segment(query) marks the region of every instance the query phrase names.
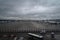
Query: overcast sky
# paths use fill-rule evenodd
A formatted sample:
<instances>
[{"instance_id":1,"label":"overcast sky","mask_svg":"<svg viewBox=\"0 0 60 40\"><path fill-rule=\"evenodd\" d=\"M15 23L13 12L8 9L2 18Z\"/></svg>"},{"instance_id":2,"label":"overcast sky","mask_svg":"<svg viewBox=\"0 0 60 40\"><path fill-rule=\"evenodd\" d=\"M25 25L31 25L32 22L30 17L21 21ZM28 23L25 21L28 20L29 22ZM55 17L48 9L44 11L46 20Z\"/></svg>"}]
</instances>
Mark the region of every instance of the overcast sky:
<instances>
[{"instance_id":1,"label":"overcast sky","mask_svg":"<svg viewBox=\"0 0 60 40\"><path fill-rule=\"evenodd\" d=\"M60 0L0 0L0 19L60 19Z\"/></svg>"}]
</instances>

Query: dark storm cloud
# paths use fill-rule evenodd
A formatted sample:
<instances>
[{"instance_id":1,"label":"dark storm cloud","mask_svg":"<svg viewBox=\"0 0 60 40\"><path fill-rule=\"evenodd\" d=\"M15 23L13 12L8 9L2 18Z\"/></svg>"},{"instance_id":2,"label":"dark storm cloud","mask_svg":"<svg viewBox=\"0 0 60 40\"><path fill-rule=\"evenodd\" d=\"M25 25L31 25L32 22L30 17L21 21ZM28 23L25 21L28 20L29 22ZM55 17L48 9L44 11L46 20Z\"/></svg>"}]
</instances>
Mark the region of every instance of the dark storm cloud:
<instances>
[{"instance_id":1,"label":"dark storm cloud","mask_svg":"<svg viewBox=\"0 0 60 40\"><path fill-rule=\"evenodd\" d=\"M54 18L52 19L56 18L60 18L60 0L0 0L0 18L1 18L5 19L3 18L8 19L30 19L28 18L32 19L36 19L34 18L39 19L50 19Z\"/></svg>"}]
</instances>

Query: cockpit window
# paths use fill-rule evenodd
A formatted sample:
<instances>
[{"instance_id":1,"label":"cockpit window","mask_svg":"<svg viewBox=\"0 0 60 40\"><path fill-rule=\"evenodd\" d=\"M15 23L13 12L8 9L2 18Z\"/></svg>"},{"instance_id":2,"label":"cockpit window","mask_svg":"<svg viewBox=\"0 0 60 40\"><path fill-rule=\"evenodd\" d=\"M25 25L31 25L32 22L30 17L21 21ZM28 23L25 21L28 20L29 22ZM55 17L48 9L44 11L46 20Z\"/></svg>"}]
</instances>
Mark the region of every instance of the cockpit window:
<instances>
[{"instance_id":1,"label":"cockpit window","mask_svg":"<svg viewBox=\"0 0 60 40\"><path fill-rule=\"evenodd\" d=\"M1 29L0 30L3 31L3 30L6 31L34 31L35 30L36 31L40 31L41 29L48 30L59 30L60 28L59 26L60 22L60 1L58 0L0 0L0 27Z\"/></svg>"}]
</instances>

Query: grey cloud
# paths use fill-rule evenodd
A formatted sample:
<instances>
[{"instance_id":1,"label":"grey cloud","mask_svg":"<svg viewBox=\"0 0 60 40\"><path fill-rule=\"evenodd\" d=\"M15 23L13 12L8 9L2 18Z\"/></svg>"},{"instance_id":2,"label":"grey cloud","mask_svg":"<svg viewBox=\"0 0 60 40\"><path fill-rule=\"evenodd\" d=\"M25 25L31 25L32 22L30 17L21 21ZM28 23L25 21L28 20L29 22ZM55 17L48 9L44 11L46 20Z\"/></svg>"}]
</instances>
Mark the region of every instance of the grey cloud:
<instances>
[{"instance_id":1,"label":"grey cloud","mask_svg":"<svg viewBox=\"0 0 60 40\"><path fill-rule=\"evenodd\" d=\"M45 19L52 18L53 19L53 18L60 18L60 0L0 0L0 18L7 18L7 19L10 18L11 20L13 18L19 19L19 18L37 18L38 19L38 18L44 19L45 18ZM42 6L42 8L40 8L40 6ZM34 8L36 6L37 8ZM45 8L47 11L45 11ZM51 7L53 7L52 9ZM39 6L39 7L38 7ZM40 9L39 8L40 8ZM47 9L48 8L48 9ZM41 9L41 10L40 10ZM44 10L44 11L43 10ZM41 11L42 11L42 12Z\"/></svg>"}]
</instances>

